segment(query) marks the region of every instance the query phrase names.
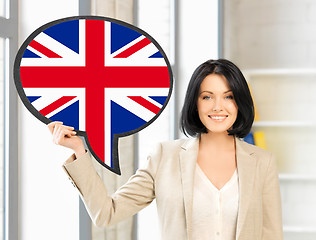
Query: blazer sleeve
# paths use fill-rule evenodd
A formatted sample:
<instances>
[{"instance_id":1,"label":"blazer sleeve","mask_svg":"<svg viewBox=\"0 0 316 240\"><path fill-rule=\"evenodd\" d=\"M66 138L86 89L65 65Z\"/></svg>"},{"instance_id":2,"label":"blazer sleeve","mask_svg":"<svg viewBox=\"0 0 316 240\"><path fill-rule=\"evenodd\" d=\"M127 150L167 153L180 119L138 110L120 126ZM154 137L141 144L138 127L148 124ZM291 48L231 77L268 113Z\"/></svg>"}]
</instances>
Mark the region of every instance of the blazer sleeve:
<instances>
[{"instance_id":1,"label":"blazer sleeve","mask_svg":"<svg viewBox=\"0 0 316 240\"><path fill-rule=\"evenodd\" d=\"M268 167L267 172L264 183L263 190L263 225L262 240L272 240L270 239L278 240L283 240L282 220L281 201L279 180L277 166L275 156L271 153L270 161Z\"/></svg>"},{"instance_id":2,"label":"blazer sleeve","mask_svg":"<svg viewBox=\"0 0 316 240\"><path fill-rule=\"evenodd\" d=\"M155 178L156 172L159 166L161 151L160 144L152 154L148 156L147 162L145 168L137 170L135 174L128 181L128 182L118 189L115 193L108 197L107 189L94 168L91 161L92 160L88 152L74 161L74 154L64 163L63 167L73 184L79 191L81 197L92 220L96 226L102 227L114 224L136 213L151 203L155 197Z\"/></svg>"}]
</instances>

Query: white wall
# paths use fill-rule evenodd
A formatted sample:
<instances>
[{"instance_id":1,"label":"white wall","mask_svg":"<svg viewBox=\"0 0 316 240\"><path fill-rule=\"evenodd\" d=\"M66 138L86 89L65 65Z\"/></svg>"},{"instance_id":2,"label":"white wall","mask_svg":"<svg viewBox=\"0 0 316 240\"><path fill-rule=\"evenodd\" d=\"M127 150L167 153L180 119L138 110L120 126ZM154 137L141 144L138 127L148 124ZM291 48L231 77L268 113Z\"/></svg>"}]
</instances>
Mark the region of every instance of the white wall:
<instances>
[{"instance_id":1,"label":"white wall","mask_svg":"<svg viewBox=\"0 0 316 240\"><path fill-rule=\"evenodd\" d=\"M75 240L79 239L79 223L78 206L79 200L78 195L66 176L61 167L62 163L71 153L67 150L57 146L51 142L51 137L46 125L41 122L28 112L24 106L19 100L19 168L20 174L19 219L20 223L19 230L20 240L53 240L60 239ZM19 11L19 23L20 45L35 30L42 25L51 21L61 18L71 16L78 15L78 0L72 0L65 1L61 0L50 1L34 0L20 0Z\"/></svg>"},{"instance_id":2,"label":"white wall","mask_svg":"<svg viewBox=\"0 0 316 240\"><path fill-rule=\"evenodd\" d=\"M224 25L224 56L237 64L242 68L300 68L315 67L316 57L316 33L315 29L316 21L316 2L312 0L302 0L298 1L292 0L239 0L237 1L224 1Z\"/></svg>"}]
</instances>

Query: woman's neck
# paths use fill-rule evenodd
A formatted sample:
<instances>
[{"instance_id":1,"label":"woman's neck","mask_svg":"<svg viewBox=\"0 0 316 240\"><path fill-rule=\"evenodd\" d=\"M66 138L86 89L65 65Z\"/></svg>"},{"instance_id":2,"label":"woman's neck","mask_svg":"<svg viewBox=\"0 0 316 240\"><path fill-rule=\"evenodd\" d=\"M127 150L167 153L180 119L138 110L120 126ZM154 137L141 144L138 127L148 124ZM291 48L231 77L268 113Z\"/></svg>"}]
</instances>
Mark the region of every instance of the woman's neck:
<instances>
[{"instance_id":1,"label":"woman's neck","mask_svg":"<svg viewBox=\"0 0 316 240\"><path fill-rule=\"evenodd\" d=\"M215 150L219 151L223 150L227 151L228 150L234 150L235 148L235 141L234 136L229 135L226 133L214 133L208 132L210 133L202 133L200 137L200 149L205 147L210 150L212 149Z\"/></svg>"}]
</instances>

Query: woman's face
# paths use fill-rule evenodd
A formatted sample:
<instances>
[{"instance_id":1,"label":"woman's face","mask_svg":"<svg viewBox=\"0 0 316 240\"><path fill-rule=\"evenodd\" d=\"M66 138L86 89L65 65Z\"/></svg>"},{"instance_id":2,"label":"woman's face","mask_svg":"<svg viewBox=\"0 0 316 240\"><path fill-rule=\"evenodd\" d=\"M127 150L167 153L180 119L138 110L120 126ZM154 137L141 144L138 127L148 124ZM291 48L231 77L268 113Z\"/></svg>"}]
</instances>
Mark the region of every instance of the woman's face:
<instances>
[{"instance_id":1,"label":"woman's face","mask_svg":"<svg viewBox=\"0 0 316 240\"><path fill-rule=\"evenodd\" d=\"M229 86L228 82L223 75L215 74L210 74L201 83L199 95L197 103L197 107L200 120L206 128L208 132L220 133L225 132L231 128L236 120L238 111L237 105L234 99L233 93Z\"/></svg>"}]
</instances>

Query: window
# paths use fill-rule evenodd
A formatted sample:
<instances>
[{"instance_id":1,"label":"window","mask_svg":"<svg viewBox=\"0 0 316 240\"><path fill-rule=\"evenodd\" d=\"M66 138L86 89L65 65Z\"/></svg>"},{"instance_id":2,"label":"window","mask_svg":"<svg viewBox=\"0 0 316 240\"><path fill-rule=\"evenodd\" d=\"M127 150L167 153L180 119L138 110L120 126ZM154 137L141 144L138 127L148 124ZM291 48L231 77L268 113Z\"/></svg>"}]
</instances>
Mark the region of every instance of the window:
<instances>
[{"instance_id":1,"label":"window","mask_svg":"<svg viewBox=\"0 0 316 240\"><path fill-rule=\"evenodd\" d=\"M11 240L18 239L18 183L17 136L17 96L14 84L13 75L13 66L15 55L17 51L18 33L17 35L18 27L18 7L18 0L0 0L0 240Z\"/></svg>"},{"instance_id":2,"label":"window","mask_svg":"<svg viewBox=\"0 0 316 240\"><path fill-rule=\"evenodd\" d=\"M0 0L0 16L3 17L5 16L5 0Z\"/></svg>"}]
</instances>

